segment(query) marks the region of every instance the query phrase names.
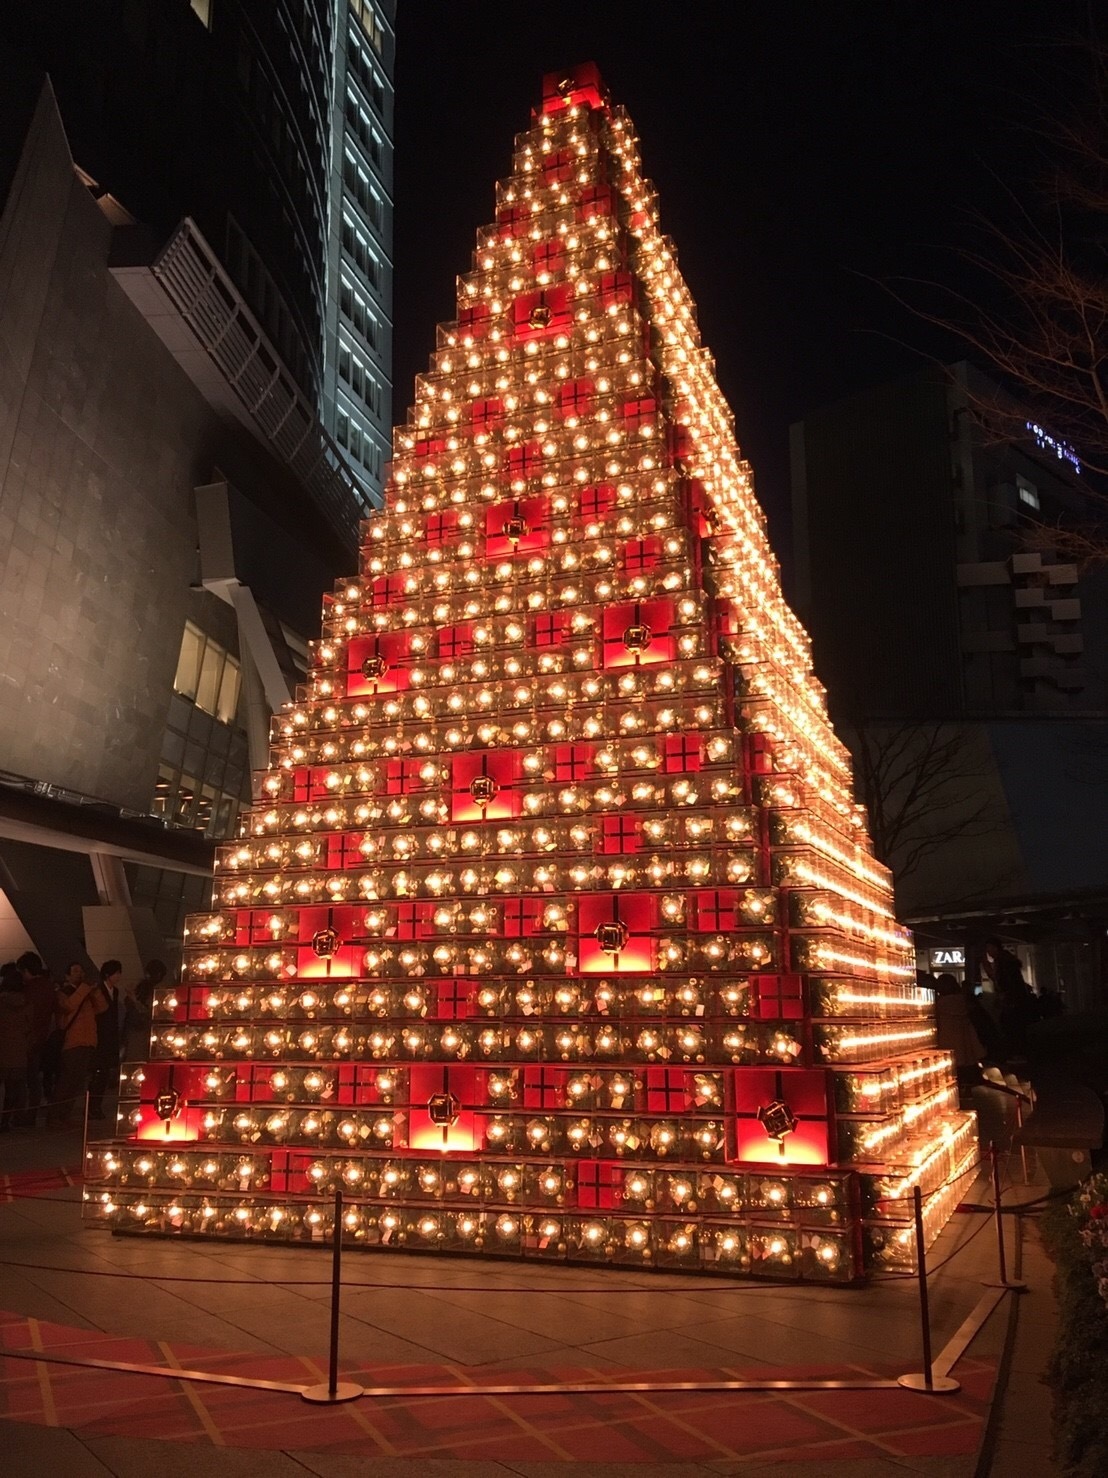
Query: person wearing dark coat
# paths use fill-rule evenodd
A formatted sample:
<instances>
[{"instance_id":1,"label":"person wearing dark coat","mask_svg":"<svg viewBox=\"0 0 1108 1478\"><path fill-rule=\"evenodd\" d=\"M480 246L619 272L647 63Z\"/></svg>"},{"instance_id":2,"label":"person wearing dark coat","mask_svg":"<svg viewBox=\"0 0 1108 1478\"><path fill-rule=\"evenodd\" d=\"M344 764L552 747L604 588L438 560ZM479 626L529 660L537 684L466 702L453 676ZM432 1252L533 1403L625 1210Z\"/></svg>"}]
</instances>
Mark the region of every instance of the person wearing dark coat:
<instances>
[{"instance_id":1,"label":"person wearing dark coat","mask_svg":"<svg viewBox=\"0 0 1108 1478\"><path fill-rule=\"evenodd\" d=\"M1035 998L1023 976L1018 958L995 937L986 942L982 963L984 969L994 984L998 1004L1000 1029L1009 1056L1026 1057L1028 1028L1039 1018Z\"/></svg>"},{"instance_id":2,"label":"person wearing dark coat","mask_svg":"<svg viewBox=\"0 0 1108 1478\"><path fill-rule=\"evenodd\" d=\"M106 1094L114 1095L118 1090L122 1033L123 1000L120 985L123 967L119 960L111 959L103 963L100 971L99 990L107 1007L96 1018L97 1038L93 1072L90 1087L89 1120L104 1119L104 1098Z\"/></svg>"},{"instance_id":3,"label":"person wearing dark coat","mask_svg":"<svg viewBox=\"0 0 1108 1478\"><path fill-rule=\"evenodd\" d=\"M18 1128L26 1112L28 1063L31 1043L31 1014L24 991L21 972L13 961L0 967L0 1132Z\"/></svg>"}]
</instances>

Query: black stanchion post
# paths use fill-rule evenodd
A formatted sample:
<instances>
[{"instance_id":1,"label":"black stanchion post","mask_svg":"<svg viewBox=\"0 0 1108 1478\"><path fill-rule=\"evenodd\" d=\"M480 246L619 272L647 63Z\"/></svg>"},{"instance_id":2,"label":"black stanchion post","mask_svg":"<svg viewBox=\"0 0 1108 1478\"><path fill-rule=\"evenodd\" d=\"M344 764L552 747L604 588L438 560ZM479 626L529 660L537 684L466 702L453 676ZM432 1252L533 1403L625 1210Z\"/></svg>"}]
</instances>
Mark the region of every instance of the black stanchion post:
<instances>
[{"instance_id":1,"label":"black stanchion post","mask_svg":"<svg viewBox=\"0 0 1108 1478\"><path fill-rule=\"evenodd\" d=\"M364 1393L364 1388L352 1382L340 1382L338 1378L338 1353L341 1281L342 1217L342 1191L335 1190L333 1242L328 1379L326 1383L305 1387L301 1392L302 1398L310 1402L321 1404L335 1404L355 1399Z\"/></svg>"},{"instance_id":2,"label":"black stanchion post","mask_svg":"<svg viewBox=\"0 0 1108 1478\"><path fill-rule=\"evenodd\" d=\"M923 1371L904 1374L897 1379L900 1386L930 1394L943 1394L958 1391L961 1387L957 1380L947 1375L936 1375L933 1369L923 1214L921 1189L918 1185L913 1188L914 1242L916 1255L920 1310Z\"/></svg>"},{"instance_id":3,"label":"black stanchion post","mask_svg":"<svg viewBox=\"0 0 1108 1478\"><path fill-rule=\"evenodd\" d=\"M996 1142L990 1141L991 1178L998 1261L998 1278L994 1280L985 1280L985 1286L1021 1290L1026 1286L1018 1281L1008 1280L1003 1220L999 1154Z\"/></svg>"},{"instance_id":4,"label":"black stanchion post","mask_svg":"<svg viewBox=\"0 0 1108 1478\"><path fill-rule=\"evenodd\" d=\"M1023 1141L1022 1130L1024 1126L1023 1101L1022 1093L1016 1100L1017 1137L1019 1141L1019 1150L1021 1163L1022 1179L1024 1185L1029 1184L1029 1176L1026 1146Z\"/></svg>"}]
</instances>

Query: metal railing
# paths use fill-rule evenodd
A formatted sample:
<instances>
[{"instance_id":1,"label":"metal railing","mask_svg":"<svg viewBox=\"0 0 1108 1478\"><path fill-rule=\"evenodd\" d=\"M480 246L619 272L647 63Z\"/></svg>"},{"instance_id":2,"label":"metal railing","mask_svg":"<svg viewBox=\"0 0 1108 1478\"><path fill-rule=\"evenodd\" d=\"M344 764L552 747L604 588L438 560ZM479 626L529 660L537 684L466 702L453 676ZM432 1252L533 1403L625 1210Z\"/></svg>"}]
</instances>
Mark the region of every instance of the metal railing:
<instances>
[{"instance_id":1,"label":"metal railing","mask_svg":"<svg viewBox=\"0 0 1108 1478\"><path fill-rule=\"evenodd\" d=\"M356 550L362 513L359 489L336 442L331 438L192 218L183 219L152 265L153 275L233 390L264 439L296 475L342 542Z\"/></svg>"}]
</instances>

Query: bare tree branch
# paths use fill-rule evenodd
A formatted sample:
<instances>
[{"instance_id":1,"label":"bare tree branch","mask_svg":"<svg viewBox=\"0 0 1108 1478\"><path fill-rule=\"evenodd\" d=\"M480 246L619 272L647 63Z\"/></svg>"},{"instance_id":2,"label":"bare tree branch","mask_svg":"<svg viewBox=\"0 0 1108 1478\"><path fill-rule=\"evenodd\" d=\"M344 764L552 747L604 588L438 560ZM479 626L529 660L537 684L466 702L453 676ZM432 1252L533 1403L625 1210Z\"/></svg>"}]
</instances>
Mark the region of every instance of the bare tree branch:
<instances>
[{"instance_id":1,"label":"bare tree branch","mask_svg":"<svg viewBox=\"0 0 1108 1478\"><path fill-rule=\"evenodd\" d=\"M990 769L966 726L941 722L863 721L844 726L844 734L854 756L857 791L867 810L875 853L892 869L899 882L912 874L931 853L956 840L992 834L1003 823L992 797L981 792Z\"/></svg>"}]
</instances>

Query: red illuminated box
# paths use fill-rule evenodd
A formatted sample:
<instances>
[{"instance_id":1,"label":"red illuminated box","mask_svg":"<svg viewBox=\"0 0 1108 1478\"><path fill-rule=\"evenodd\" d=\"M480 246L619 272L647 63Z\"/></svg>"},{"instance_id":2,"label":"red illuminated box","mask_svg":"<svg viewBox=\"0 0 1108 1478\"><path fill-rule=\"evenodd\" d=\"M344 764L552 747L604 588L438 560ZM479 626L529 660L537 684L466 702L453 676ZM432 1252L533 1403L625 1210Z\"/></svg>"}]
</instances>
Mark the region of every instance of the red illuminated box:
<instances>
[{"instance_id":1,"label":"red illuminated box","mask_svg":"<svg viewBox=\"0 0 1108 1478\"><path fill-rule=\"evenodd\" d=\"M407 578L400 575L383 575L374 579L369 590L371 607L379 609L397 605L403 603L407 594Z\"/></svg>"},{"instance_id":2,"label":"red illuminated box","mask_svg":"<svg viewBox=\"0 0 1108 1478\"><path fill-rule=\"evenodd\" d=\"M502 903L503 935L507 938L525 938L534 936L543 930L544 901L541 897L523 896L505 898Z\"/></svg>"},{"instance_id":3,"label":"red illuminated box","mask_svg":"<svg viewBox=\"0 0 1108 1478\"><path fill-rule=\"evenodd\" d=\"M559 390L559 402L562 415L566 418L575 417L579 419L591 416L595 410L596 394L595 383L590 379L578 379L561 383Z\"/></svg>"},{"instance_id":4,"label":"red illuminated box","mask_svg":"<svg viewBox=\"0 0 1108 1478\"><path fill-rule=\"evenodd\" d=\"M585 522L602 521L614 507L616 500L616 487L612 484L599 484L595 486L587 486L582 489L579 502L579 515Z\"/></svg>"},{"instance_id":5,"label":"red illuminated box","mask_svg":"<svg viewBox=\"0 0 1108 1478\"><path fill-rule=\"evenodd\" d=\"M741 921L738 908L739 893L735 890L724 889L707 889L690 895L689 917L691 927L700 932L733 932Z\"/></svg>"},{"instance_id":6,"label":"red illuminated box","mask_svg":"<svg viewBox=\"0 0 1108 1478\"><path fill-rule=\"evenodd\" d=\"M347 645L347 696L358 696L405 690L409 685L409 672L405 664L410 657L410 633L396 632L375 636L353 637Z\"/></svg>"},{"instance_id":7,"label":"red illuminated box","mask_svg":"<svg viewBox=\"0 0 1108 1478\"><path fill-rule=\"evenodd\" d=\"M631 304L633 292L633 281L630 273L622 271L611 271L601 275L598 286L598 296L602 307L606 308L614 304Z\"/></svg>"},{"instance_id":8,"label":"red illuminated box","mask_svg":"<svg viewBox=\"0 0 1108 1478\"><path fill-rule=\"evenodd\" d=\"M558 745L555 751L555 780L559 782L571 782L583 780L592 772L595 752L595 746L588 743Z\"/></svg>"},{"instance_id":9,"label":"red illuminated box","mask_svg":"<svg viewBox=\"0 0 1108 1478\"><path fill-rule=\"evenodd\" d=\"M831 1157L831 1142L829 1076L827 1069L734 1068L735 1144L734 1162L773 1165L828 1165Z\"/></svg>"},{"instance_id":10,"label":"red illuminated box","mask_svg":"<svg viewBox=\"0 0 1108 1478\"><path fill-rule=\"evenodd\" d=\"M364 866L365 860L361 847L365 834L361 832L330 834L325 839L326 865L329 870L348 870ZM270 943L279 942L279 936L267 931L264 939L259 938L258 943Z\"/></svg>"},{"instance_id":11,"label":"red illuminated box","mask_svg":"<svg viewBox=\"0 0 1108 1478\"><path fill-rule=\"evenodd\" d=\"M433 1011L436 1019L444 1021L466 1019L473 1014L473 995L475 988L472 984L460 979L451 978L427 982L427 996L433 1003Z\"/></svg>"},{"instance_id":12,"label":"red illuminated box","mask_svg":"<svg viewBox=\"0 0 1108 1478\"><path fill-rule=\"evenodd\" d=\"M486 553L491 556L509 555L516 551L529 552L543 547L549 542L548 515L548 501L543 498L523 498L510 501L499 502L486 509Z\"/></svg>"},{"instance_id":13,"label":"red illuminated box","mask_svg":"<svg viewBox=\"0 0 1108 1478\"><path fill-rule=\"evenodd\" d=\"M360 976L364 945L355 942L364 932L363 910L353 907L321 907L301 908L298 913L296 960L296 976L302 980L333 979L352 979Z\"/></svg>"},{"instance_id":14,"label":"red illuminated box","mask_svg":"<svg viewBox=\"0 0 1108 1478\"><path fill-rule=\"evenodd\" d=\"M588 62L579 65L565 72L552 72L544 75L542 91L544 113L552 115L574 106L596 108L604 106L605 93L596 63Z\"/></svg>"},{"instance_id":15,"label":"red illuminated box","mask_svg":"<svg viewBox=\"0 0 1108 1478\"><path fill-rule=\"evenodd\" d=\"M568 331L572 326L572 311L568 285L555 285L539 291L522 294L514 300L511 306L511 317L516 336L521 341L549 338Z\"/></svg>"},{"instance_id":16,"label":"red illuminated box","mask_svg":"<svg viewBox=\"0 0 1108 1478\"><path fill-rule=\"evenodd\" d=\"M537 242L532 255L533 268L536 273L546 272L552 275L558 275L565 267L565 249L560 239Z\"/></svg>"},{"instance_id":17,"label":"red illuminated box","mask_svg":"<svg viewBox=\"0 0 1108 1478\"><path fill-rule=\"evenodd\" d=\"M506 819L520 814L522 803L522 757L518 751L492 751L457 755L451 760L451 818L454 822Z\"/></svg>"},{"instance_id":18,"label":"red illuminated box","mask_svg":"<svg viewBox=\"0 0 1108 1478\"><path fill-rule=\"evenodd\" d=\"M408 940L429 938L434 932L435 903L422 902L403 902L390 906L387 930L388 935L400 939Z\"/></svg>"},{"instance_id":19,"label":"red illuminated box","mask_svg":"<svg viewBox=\"0 0 1108 1478\"><path fill-rule=\"evenodd\" d=\"M478 303L463 307L459 312L457 321L459 334L480 340L488 335L490 324L490 310L488 304ZM506 205L497 209L497 222L507 229L508 235L516 225L525 223L528 217L527 211L521 206Z\"/></svg>"},{"instance_id":20,"label":"red illuminated box","mask_svg":"<svg viewBox=\"0 0 1108 1478\"><path fill-rule=\"evenodd\" d=\"M458 535L457 512L452 510L427 514L424 525L424 539L429 546L439 547L452 541ZM479 425L477 407L499 405L498 401L474 402L472 410L475 427Z\"/></svg>"},{"instance_id":21,"label":"red illuminated box","mask_svg":"<svg viewBox=\"0 0 1108 1478\"><path fill-rule=\"evenodd\" d=\"M633 816L618 814L601 816L601 849L604 854L627 855L640 851L642 843L641 822Z\"/></svg>"},{"instance_id":22,"label":"red illuminated box","mask_svg":"<svg viewBox=\"0 0 1108 1478\"><path fill-rule=\"evenodd\" d=\"M630 573L641 573L657 566L661 558L664 546L661 537L650 536L643 538L629 541L622 547L621 560L623 568Z\"/></svg>"},{"instance_id":23,"label":"red illuminated box","mask_svg":"<svg viewBox=\"0 0 1108 1478\"><path fill-rule=\"evenodd\" d=\"M776 975L760 975L752 977L753 997L753 1015L762 1020L785 1019L794 1020L803 1018L803 988L800 974L786 974Z\"/></svg>"},{"instance_id":24,"label":"red illuminated box","mask_svg":"<svg viewBox=\"0 0 1108 1478\"><path fill-rule=\"evenodd\" d=\"M410 794L426 786L421 777L422 761L413 759L389 759L385 766L385 794L390 795Z\"/></svg>"},{"instance_id":25,"label":"red illuminated box","mask_svg":"<svg viewBox=\"0 0 1108 1478\"><path fill-rule=\"evenodd\" d=\"M411 1149L448 1152L471 1151L478 1147L478 1132L473 1107L476 1090L476 1070L470 1066L417 1064L409 1069L408 1143Z\"/></svg>"},{"instance_id":26,"label":"red illuminated box","mask_svg":"<svg viewBox=\"0 0 1108 1478\"><path fill-rule=\"evenodd\" d=\"M569 1074L566 1069L541 1066L525 1066L523 1070L522 1091L523 1108L530 1109L551 1110L564 1107L566 1102L566 1082Z\"/></svg>"},{"instance_id":27,"label":"red illuminated box","mask_svg":"<svg viewBox=\"0 0 1108 1478\"><path fill-rule=\"evenodd\" d=\"M579 1162L575 1170L577 1204L580 1209L613 1209L621 1204L624 1173L623 1167L612 1162L597 1160L584 1160Z\"/></svg>"},{"instance_id":28,"label":"red illuminated box","mask_svg":"<svg viewBox=\"0 0 1108 1478\"><path fill-rule=\"evenodd\" d=\"M579 968L582 973L650 973L655 966L656 948L652 935L658 924L658 900L654 895L612 893L581 897L578 907Z\"/></svg>"},{"instance_id":29,"label":"red illuminated box","mask_svg":"<svg viewBox=\"0 0 1108 1478\"><path fill-rule=\"evenodd\" d=\"M605 185L592 185L584 187L579 196L576 211L579 220L586 223L591 223L606 216L612 215L614 211L614 195L612 189Z\"/></svg>"},{"instance_id":30,"label":"red illuminated box","mask_svg":"<svg viewBox=\"0 0 1108 1478\"><path fill-rule=\"evenodd\" d=\"M644 1075L647 1112L673 1115L683 1113L689 1104L689 1096L686 1085L686 1073L681 1069L658 1067L646 1067Z\"/></svg>"},{"instance_id":31,"label":"red illuminated box","mask_svg":"<svg viewBox=\"0 0 1108 1478\"><path fill-rule=\"evenodd\" d=\"M666 735L663 746L664 754L663 767L666 773L688 773L700 771L702 764L702 750L699 735Z\"/></svg>"},{"instance_id":32,"label":"red illuminated box","mask_svg":"<svg viewBox=\"0 0 1108 1478\"><path fill-rule=\"evenodd\" d=\"M605 609L602 622L604 667L611 668L655 664L672 660L676 655L676 640L671 630L674 614L673 602L669 600L650 601L616 604Z\"/></svg>"},{"instance_id":33,"label":"red illuminated box","mask_svg":"<svg viewBox=\"0 0 1108 1478\"><path fill-rule=\"evenodd\" d=\"M536 441L508 447L506 466L509 480L525 480L538 477L542 472L543 453L541 443Z\"/></svg>"}]
</instances>

